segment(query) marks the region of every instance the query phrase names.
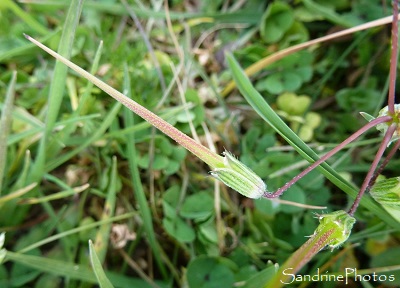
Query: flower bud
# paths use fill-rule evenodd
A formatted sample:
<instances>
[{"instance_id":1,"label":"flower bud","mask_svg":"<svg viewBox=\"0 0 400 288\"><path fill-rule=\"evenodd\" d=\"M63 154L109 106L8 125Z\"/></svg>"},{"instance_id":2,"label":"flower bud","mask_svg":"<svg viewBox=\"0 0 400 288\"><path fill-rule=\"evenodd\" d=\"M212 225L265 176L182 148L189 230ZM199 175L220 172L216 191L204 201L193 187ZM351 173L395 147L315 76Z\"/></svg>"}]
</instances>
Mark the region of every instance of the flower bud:
<instances>
[{"instance_id":1,"label":"flower bud","mask_svg":"<svg viewBox=\"0 0 400 288\"><path fill-rule=\"evenodd\" d=\"M352 227L356 221L354 217L350 216L346 211L341 210L330 213L318 215L320 223L316 230L315 229L314 235L318 234L322 235L325 234L330 236L325 240L327 245L333 250L345 242L348 238L351 232Z\"/></svg>"},{"instance_id":2,"label":"flower bud","mask_svg":"<svg viewBox=\"0 0 400 288\"><path fill-rule=\"evenodd\" d=\"M251 169L246 166L228 151L224 151L223 154L224 157L223 162L223 167L218 167L209 173L215 178L221 181L226 185L235 190L244 196L249 198L256 199L262 197L267 191L266 185L260 177L254 173Z\"/></svg>"}]
</instances>

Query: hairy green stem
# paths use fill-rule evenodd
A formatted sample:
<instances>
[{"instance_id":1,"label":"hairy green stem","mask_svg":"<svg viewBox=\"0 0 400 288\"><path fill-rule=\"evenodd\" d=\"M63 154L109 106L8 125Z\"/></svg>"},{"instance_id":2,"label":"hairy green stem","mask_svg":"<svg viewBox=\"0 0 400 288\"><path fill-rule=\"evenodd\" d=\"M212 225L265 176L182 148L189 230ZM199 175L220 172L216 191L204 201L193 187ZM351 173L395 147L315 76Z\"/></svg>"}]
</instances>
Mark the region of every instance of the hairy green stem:
<instances>
[{"instance_id":1,"label":"hairy green stem","mask_svg":"<svg viewBox=\"0 0 400 288\"><path fill-rule=\"evenodd\" d=\"M214 169L223 166L223 157L211 151L174 127L170 124L158 116L136 102L110 86L104 82L78 66L28 35L24 34L27 39L76 72L93 83L106 93L151 124L162 132L167 135L207 164Z\"/></svg>"}]
</instances>

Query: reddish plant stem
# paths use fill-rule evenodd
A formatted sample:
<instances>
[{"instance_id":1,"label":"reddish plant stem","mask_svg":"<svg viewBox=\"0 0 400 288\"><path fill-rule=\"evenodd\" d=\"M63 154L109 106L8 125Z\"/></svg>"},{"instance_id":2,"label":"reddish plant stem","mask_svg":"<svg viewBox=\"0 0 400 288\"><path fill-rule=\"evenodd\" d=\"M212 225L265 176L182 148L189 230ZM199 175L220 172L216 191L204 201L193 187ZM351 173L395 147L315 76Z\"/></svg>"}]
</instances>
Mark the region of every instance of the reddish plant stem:
<instances>
[{"instance_id":1,"label":"reddish plant stem","mask_svg":"<svg viewBox=\"0 0 400 288\"><path fill-rule=\"evenodd\" d=\"M348 214L352 217L357 209L362 197L364 194L367 188L370 184L375 170L378 165L378 164L381 159L383 154L395 131L396 131L397 125L398 124L394 123L390 125L390 126L387 130L372 163L366 176L359 191L353 204L349 210Z\"/></svg>"},{"instance_id":2,"label":"reddish plant stem","mask_svg":"<svg viewBox=\"0 0 400 288\"><path fill-rule=\"evenodd\" d=\"M374 185L377 178L382 172L383 170L400 147L400 140L398 140L394 145L377 170L374 174L370 181L369 186L368 184L367 190L368 190Z\"/></svg>"},{"instance_id":3,"label":"reddish plant stem","mask_svg":"<svg viewBox=\"0 0 400 288\"><path fill-rule=\"evenodd\" d=\"M383 170L397 151L400 146L400 141L399 139L390 151L377 170L375 170L386 148L397 128L397 124L393 123L388 129L385 134L383 141L380 146L377 153L357 196L348 213L349 215L353 216L358 206L365 191L369 190ZM394 0L392 3L393 7L392 34L392 44L390 66L388 101L388 114L394 116L395 114L395 90L398 55L398 0Z\"/></svg>"},{"instance_id":4,"label":"reddish plant stem","mask_svg":"<svg viewBox=\"0 0 400 288\"><path fill-rule=\"evenodd\" d=\"M320 251L329 244L332 240L332 236L335 232L334 228L322 231L311 236L309 240L306 242L297 250L292 254L268 282L263 288L275 288L284 286L291 283L291 275L294 275L316 255ZM286 272L284 271L290 271L290 274Z\"/></svg>"},{"instance_id":5,"label":"reddish plant stem","mask_svg":"<svg viewBox=\"0 0 400 288\"><path fill-rule=\"evenodd\" d=\"M279 189L272 193L268 192L263 195L263 197L268 198L275 198L281 195L289 188L299 180L315 168L335 154L345 147L348 144L355 140L363 134L368 130L379 124L393 120L391 116L384 116L375 119L369 122L338 145L319 159L296 176Z\"/></svg>"},{"instance_id":6,"label":"reddish plant stem","mask_svg":"<svg viewBox=\"0 0 400 288\"><path fill-rule=\"evenodd\" d=\"M397 19L398 11L398 0L394 0L393 3L393 9L392 32L392 47L391 52L390 69L390 73L388 101L388 109L389 115L394 115L395 91L396 76L398 56L398 17Z\"/></svg>"}]
</instances>

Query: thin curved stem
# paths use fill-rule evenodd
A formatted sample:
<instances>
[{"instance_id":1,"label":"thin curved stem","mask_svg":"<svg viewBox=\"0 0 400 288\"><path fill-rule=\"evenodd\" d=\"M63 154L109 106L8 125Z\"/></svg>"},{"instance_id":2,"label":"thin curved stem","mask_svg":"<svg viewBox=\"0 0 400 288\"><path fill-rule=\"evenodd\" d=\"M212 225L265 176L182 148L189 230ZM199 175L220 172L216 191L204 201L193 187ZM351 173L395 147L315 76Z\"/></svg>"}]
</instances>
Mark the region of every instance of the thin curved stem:
<instances>
[{"instance_id":1,"label":"thin curved stem","mask_svg":"<svg viewBox=\"0 0 400 288\"><path fill-rule=\"evenodd\" d=\"M269 198L274 198L278 197L284 193L285 191L311 171L342 149L348 144L355 140L367 131L377 125L386 122L391 121L392 117L388 116L385 116L374 119L365 125L342 142L308 167L299 174L292 179L279 189L272 193L265 193L262 197Z\"/></svg>"},{"instance_id":2,"label":"thin curved stem","mask_svg":"<svg viewBox=\"0 0 400 288\"><path fill-rule=\"evenodd\" d=\"M355 200L348 213L352 217L357 209L362 197L367 189L373 178L374 171L375 171L378 164L381 159L383 154L386 149L388 144L397 128L397 124L393 123L387 130L384 137L371 165L367 174L364 180Z\"/></svg>"},{"instance_id":3,"label":"thin curved stem","mask_svg":"<svg viewBox=\"0 0 400 288\"><path fill-rule=\"evenodd\" d=\"M400 140L398 140L394 145L377 170L374 174L370 181L369 186L368 184L367 190L369 190L374 184L377 178L382 172L391 159L395 154L400 147Z\"/></svg>"}]
</instances>

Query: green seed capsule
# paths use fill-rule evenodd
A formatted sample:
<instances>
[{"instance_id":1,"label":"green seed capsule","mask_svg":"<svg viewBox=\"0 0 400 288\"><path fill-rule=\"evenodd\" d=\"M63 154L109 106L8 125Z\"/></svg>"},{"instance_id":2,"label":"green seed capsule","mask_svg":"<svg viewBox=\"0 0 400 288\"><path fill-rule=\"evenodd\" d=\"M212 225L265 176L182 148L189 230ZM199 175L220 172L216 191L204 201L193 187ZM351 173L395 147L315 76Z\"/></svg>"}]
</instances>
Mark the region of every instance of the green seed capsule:
<instances>
[{"instance_id":1,"label":"green seed capsule","mask_svg":"<svg viewBox=\"0 0 400 288\"><path fill-rule=\"evenodd\" d=\"M328 246L332 249L336 248L342 244L347 240L350 235L352 227L356 221L354 217L350 216L346 211L341 210L330 213L318 215L318 220L319 218L320 223L316 230L315 229L315 234L321 233L332 230L333 231L328 242Z\"/></svg>"},{"instance_id":2,"label":"green seed capsule","mask_svg":"<svg viewBox=\"0 0 400 288\"><path fill-rule=\"evenodd\" d=\"M229 187L235 190L244 196L249 198L256 199L262 197L267 191L266 185L261 178L257 175L249 168L242 163L228 151L223 152L224 160L224 167L219 167L210 172L212 176L221 181Z\"/></svg>"}]
</instances>

